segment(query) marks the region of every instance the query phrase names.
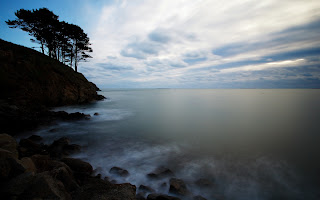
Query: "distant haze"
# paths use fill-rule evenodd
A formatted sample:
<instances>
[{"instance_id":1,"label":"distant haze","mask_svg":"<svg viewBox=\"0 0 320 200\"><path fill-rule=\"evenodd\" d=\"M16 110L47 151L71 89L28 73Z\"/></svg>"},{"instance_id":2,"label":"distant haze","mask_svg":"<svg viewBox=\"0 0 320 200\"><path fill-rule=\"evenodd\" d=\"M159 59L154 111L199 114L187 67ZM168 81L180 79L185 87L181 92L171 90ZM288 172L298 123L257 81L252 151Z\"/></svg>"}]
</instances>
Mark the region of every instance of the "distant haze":
<instances>
[{"instance_id":1,"label":"distant haze","mask_svg":"<svg viewBox=\"0 0 320 200\"><path fill-rule=\"evenodd\" d=\"M0 37L5 40L31 47L38 46L29 41L30 37L19 29L10 30L4 21L15 18L14 12L20 8L31 9L46 7L59 16L61 20L80 25L89 36L93 50L93 59L80 65L79 69L89 80L95 82L100 88L320 88L320 0L299 0L295 1L287 0L282 1L270 0L263 1L251 0L246 1L232 0L224 2L215 0L194 0L174 1L170 0L94 1L83 0L75 1L27 1L19 0L2 2L0 10Z\"/></svg>"}]
</instances>

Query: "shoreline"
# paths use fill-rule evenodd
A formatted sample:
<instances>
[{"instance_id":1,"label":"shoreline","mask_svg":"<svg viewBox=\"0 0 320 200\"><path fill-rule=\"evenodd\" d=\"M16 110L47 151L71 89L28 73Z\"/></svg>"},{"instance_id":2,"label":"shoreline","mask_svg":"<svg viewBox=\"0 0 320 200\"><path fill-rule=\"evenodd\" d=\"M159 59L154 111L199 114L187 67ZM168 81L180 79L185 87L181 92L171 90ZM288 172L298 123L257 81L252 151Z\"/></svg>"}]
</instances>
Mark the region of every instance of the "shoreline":
<instances>
[{"instance_id":1,"label":"shoreline","mask_svg":"<svg viewBox=\"0 0 320 200\"><path fill-rule=\"evenodd\" d=\"M183 198L199 200L204 200L203 196L194 196L187 190L183 180L175 178L170 178L170 188L169 192L171 196L164 194L157 194L153 189L148 186L142 185L138 187L129 183L118 184L106 177L101 177L91 165L91 164L80 159L72 158L72 155L81 151L81 146L76 144L72 144L68 138L64 137L54 141L50 144L46 144L42 143L43 138L37 135L31 135L30 137L21 139L18 144L15 138L7 134L0 134L0 159L2 171L1 178L1 187L0 191L6 199L31 199L35 198L56 199L105 199L152 200L162 199L167 200L179 200L179 197ZM162 167L147 175L151 180L165 177L174 176L172 170ZM128 171L115 166L110 169L110 173L120 176L129 176ZM199 184L206 184L206 180L202 180Z\"/></svg>"}]
</instances>

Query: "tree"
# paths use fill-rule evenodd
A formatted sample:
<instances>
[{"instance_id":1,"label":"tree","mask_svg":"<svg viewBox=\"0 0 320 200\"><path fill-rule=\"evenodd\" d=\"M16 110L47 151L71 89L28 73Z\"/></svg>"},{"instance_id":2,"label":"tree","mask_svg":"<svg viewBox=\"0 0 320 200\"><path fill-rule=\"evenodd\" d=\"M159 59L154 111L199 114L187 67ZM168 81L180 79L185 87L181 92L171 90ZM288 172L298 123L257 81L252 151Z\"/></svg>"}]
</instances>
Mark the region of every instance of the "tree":
<instances>
[{"instance_id":1,"label":"tree","mask_svg":"<svg viewBox=\"0 0 320 200\"><path fill-rule=\"evenodd\" d=\"M60 18L51 11L46 8L40 8L40 9L29 11L31 10L27 10L21 9L15 12L17 19L15 20L10 20L6 21L10 28L19 28L24 31L28 32L29 35L35 37L30 40L41 45L40 46L42 53L47 53L47 55L64 63L69 62L71 67L74 65L75 72L76 70L77 72L78 62L92 57L87 52L92 52L92 48L90 46L89 39L86 33L79 26L62 21L62 22L57 19ZM45 47L47 48L47 52L45 52Z\"/></svg>"}]
</instances>

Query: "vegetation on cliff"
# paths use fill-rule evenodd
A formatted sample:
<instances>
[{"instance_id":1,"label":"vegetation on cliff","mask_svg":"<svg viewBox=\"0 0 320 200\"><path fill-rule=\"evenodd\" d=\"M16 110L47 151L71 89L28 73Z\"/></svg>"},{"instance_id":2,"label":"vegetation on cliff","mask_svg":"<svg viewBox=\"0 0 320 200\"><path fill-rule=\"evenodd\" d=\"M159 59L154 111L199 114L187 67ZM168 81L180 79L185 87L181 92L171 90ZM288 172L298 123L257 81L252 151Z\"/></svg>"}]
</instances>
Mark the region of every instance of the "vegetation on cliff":
<instances>
[{"instance_id":1,"label":"vegetation on cliff","mask_svg":"<svg viewBox=\"0 0 320 200\"><path fill-rule=\"evenodd\" d=\"M59 21L58 16L51 11L46 8L41 8L34 10L29 10L21 9L15 12L17 19L11 20L6 21L10 28L19 28L24 31L26 31L29 35L33 37L31 40L32 41L40 44L41 51L44 55L46 53L48 56L64 63L69 63L71 67L74 66L75 71L77 71L78 61L85 60L92 57L88 53L92 52L92 48L88 46L90 46L89 39L86 33L84 33L83 29L76 25L68 23L64 21Z\"/></svg>"}]
</instances>

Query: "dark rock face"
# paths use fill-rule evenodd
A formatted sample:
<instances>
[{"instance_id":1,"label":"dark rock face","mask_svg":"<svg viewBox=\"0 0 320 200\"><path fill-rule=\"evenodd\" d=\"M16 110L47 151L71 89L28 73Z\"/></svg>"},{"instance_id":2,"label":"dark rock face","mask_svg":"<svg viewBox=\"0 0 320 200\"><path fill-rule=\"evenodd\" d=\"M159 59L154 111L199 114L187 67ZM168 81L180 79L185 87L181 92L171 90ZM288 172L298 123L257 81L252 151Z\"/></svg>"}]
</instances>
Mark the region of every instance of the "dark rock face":
<instances>
[{"instance_id":1,"label":"dark rock face","mask_svg":"<svg viewBox=\"0 0 320 200\"><path fill-rule=\"evenodd\" d=\"M36 105L55 106L89 102L93 100L101 100L103 97L97 94L98 89L96 85L89 81L80 73L75 72L73 69L41 53L31 49L0 40L0 61L1 65L0 70L0 92L1 90L0 98L11 98L17 105Z\"/></svg>"},{"instance_id":2,"label":"dark rock face","mask_svg":"<svg viewBox=\"0 0 320 200\"><path fill-rule=\"evenodd\" d=\"M54 112L48 111L48 107L85 103L92 101L105 99L105 97L97 94L98 88L94 83L90 82L80 73L76 72L69 67L53 59L34 50L7 42L0 39L0 126L5 133L14 134L27 130L31 130L40 125L59 119L67 120L80 119L86 119L85 115L81 113L70 114L63 112Z\"/></svg>"},{"instance_id":3,"label":"dark rock face","mask_svg":"<svg viewBox=\"0 0 320 200\"><path fill-rule=\"evenodd\" d=\"M174 174L170 169L163 167L158 167L157 169L152 172L148 174L147 175L148 178L153 179L159 179L169 177L173 177L174 175Z\"/></svg>"},{"instance_id":4,"label":"dark rock face","mask_svg":"<svg viewBox=\"0 0 320 200\"><path fill-rule=\"evenodd\" d=\"M126 170L119 167L112 167L109 172L109 173L117 175L123 177L125 177L129 176L129 172Z\"/></svg>"},{"instance_id":5,"label":"dark rock face","mask_svg":"<svg viewBox=\"0 0 320 200\"><path fill-rule=\"evenodd\" d=\"M190 193L187 189L186 185L183 180L174 178L171 178L170 181L170 187L169 191L170 193L178 195L183 196L189 195Z\"/></svg>"},{"instance_id":6,"label":"dark rock face","mask_svg":"<svg viewBox=\"0 0 320 200\"><path fill-rule=\"evenodd\" d=\"M10 152L14 158L18 158L18 154L17 145L18 147L16 140L11 136L7 134L0 134L0 148L4 150L6 150Z\"/></svg>"},{"instance_id":7,"label":"dark rock face","mask_svg":"<svg viewBox=\"0 0 320 200\"><path fill-rule=\"evenodd\" d=\"M176 197L160 194L150 194L149 196L148 194L147 200L179 200L181 199Z\"/></svg>"}]
</instances>

